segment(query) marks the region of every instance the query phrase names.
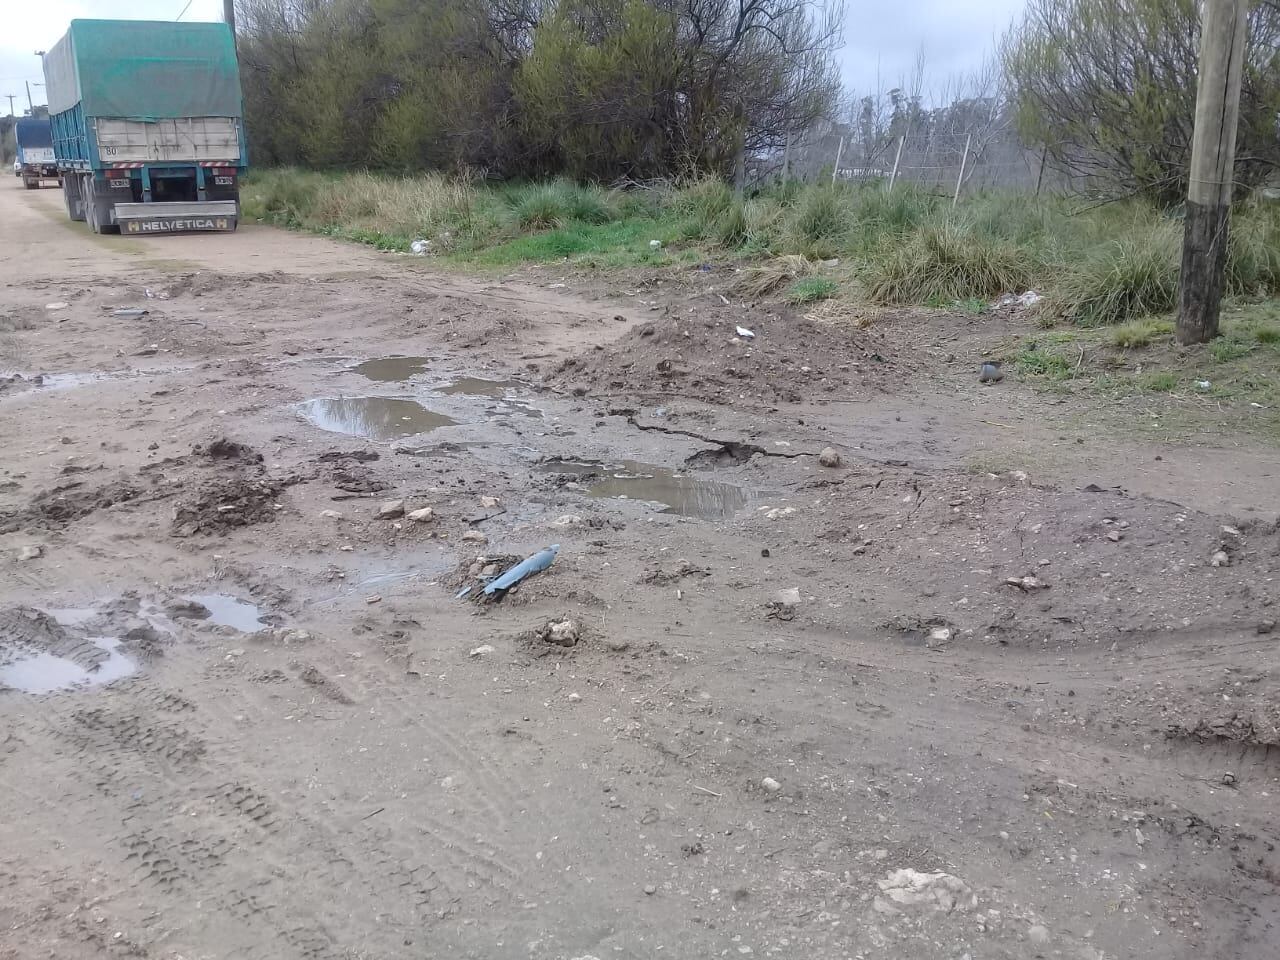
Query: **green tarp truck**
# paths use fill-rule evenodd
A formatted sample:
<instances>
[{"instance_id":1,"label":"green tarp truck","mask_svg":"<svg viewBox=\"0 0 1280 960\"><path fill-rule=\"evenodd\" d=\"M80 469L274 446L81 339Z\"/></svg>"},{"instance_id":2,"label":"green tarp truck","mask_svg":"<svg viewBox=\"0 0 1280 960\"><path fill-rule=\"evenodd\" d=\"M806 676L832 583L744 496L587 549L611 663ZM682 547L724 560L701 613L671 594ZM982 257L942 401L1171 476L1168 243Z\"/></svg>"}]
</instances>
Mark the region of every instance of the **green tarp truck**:
<instances>
[{"instance_id":1,"label":"green tarp truck","mask_svg":"<svg viewBox=\"0 0 1280 960\"><path fill-rule=\"evenodd\" d=\"M93 231L132 234L234 230L239 217L239 182L247 167L242 100L234 38L227 24L96 20L73 20L66 35L43 57L55 156L70 219L87 222Z\"/></svg>"}]
</instances>

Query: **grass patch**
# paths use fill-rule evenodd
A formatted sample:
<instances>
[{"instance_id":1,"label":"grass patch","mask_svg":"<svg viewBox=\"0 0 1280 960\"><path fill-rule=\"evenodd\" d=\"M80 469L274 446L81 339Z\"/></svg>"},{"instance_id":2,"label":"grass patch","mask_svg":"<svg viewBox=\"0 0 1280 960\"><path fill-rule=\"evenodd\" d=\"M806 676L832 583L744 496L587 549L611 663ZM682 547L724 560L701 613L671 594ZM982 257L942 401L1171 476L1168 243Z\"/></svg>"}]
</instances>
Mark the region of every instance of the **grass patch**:
<instances>
[{"instance_id":1,"label":"grass patch","mask_svg":"<svg viewBox=\"0 0 1280 960\"><path fill-rule=\"evenodd\" d=\"M1073 364L1069 359L1061 354L1031 345L1016 356L1016 365L1019 372L1026 375L1056 381L1065 380L1073 374Z\"/></svg>"},{"instance_id":2,"label":"grass patch","mask_svg":"<svg viewBox=\"0 0 1280 960\"><path fill-rule=\"evenodd\" d=\"M828 299L834 296L839 290L839 284L830 278L817 276L813 276L797 280L788 287L784 297L787 302L796 305L802 305Z\"/></svg>"},{"instance_id":3,"label":"grass patch","mask_svg":"<svg viewBox=\"0 0 1280 960\"><path fill-rule=\"evenodd\" d=\"M1141 320L1131 321L1111 329L1107 338L1111 346L1121 349L1141 349L1169 336L1174 332L1174 325L1171 321L1151 318Z\"/></svg>"},{"instance_id":4,"label":"grass patch","mask_svg":"<svg viewBox=\"0 0 1280 960\"><path fill-rule=\"evenodd\" d=\"M1224 336L1214 339L1209 345L1209 352L1214 361L1220 363L1228 362L1240 359L1246 356L1255 349L1254 345L1236 336Z\"/></svg>"},{"instance_id":5,"label":"grass patch","mask_svg":"<svg viewBox=\"0 0 1280 960\"><path fill-rule=\"evenodd\" d=\"M1168 393L1174 391L1179 383L1178 375L1171 371L1156 371L1138 375L1134 381L1138 388L1144 392L1161 393Z\"/></svg>"}]
</instances>

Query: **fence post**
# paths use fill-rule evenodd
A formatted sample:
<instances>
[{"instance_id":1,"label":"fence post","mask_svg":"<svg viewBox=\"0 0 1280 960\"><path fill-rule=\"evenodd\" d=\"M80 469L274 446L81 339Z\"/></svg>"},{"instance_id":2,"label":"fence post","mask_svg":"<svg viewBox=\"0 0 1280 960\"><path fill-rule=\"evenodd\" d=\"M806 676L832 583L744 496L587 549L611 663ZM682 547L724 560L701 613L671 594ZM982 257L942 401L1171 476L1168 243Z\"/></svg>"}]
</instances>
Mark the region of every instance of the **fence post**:
<instances>
[{"instance_id":1,"label":"fence post","mask_svg":"<svg viewBox=\"0 0 1280 960\"><path fill-rule=\"evenodd\" d=\"M838 177L845 139L842 135L839 141L832 177L832 184L835 184Z\"/></svg>"},{"instance_id":2,"label":"fence post","mask_svg":"<svg viewBox=\"0 0 1280 960\"><path fill-rule=\"evenodd\" d=\"M962 156L953 199L953 209L956 207L964 176L965 166L971 141L971 134L966 136L966 142Z\"/></svg>"},{"instance_id":3,"label":"fence post","mask_svg":"<svg viewBox=\"0 0 1280 960\"><path fill-rule=\"evenodd\" d=\"M1036 197L1040 195L1047 154L1047 144L1042 150L1042 156L1040 161L1035 192Z\"/></svg>"},{"instance_id":4,"label":"fence post","mask_svg":"<svg viewBox=\"0 0 1280 960\"><path fill-rule=\"evenodd\" d=\"M899 137L899 141L895 155L895 158L888 186L888 192L892 192L896 179L899 170L899 166L905 140L905 135Z\"/></svg>"},{"instance_id":5,"label":"fence post","mask_svg":"<svg viewBox=\"0 0 1280 960\"><path fill-rule=\"evenodd\" d=\"M789 181L790 175L790 163L792 136L791 131L788 130L785 141L781 183L785 184Z\"/></svg>"}]
</instances>

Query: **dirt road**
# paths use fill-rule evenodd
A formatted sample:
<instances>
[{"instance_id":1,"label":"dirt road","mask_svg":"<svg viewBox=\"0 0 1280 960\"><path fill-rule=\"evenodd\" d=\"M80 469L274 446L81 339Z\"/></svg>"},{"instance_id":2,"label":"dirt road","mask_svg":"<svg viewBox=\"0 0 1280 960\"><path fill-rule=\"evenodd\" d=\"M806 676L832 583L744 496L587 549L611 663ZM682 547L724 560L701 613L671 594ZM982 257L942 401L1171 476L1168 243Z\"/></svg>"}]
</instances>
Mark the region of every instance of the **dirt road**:
<instances>
[{"instance_id":1,"label":"dirt road","mask_svg":"<svg viewBox=\"0 0 1280 960\"><path fill-rule=\"evenodd\" d=\"M0 204L0 805L0 958L650 958L1274 957L1280 917L1280 584L1275 451L1223 440L1221 448L1154 447L1094 434L1011 381L989 389L924 348L920 329L822 330L783 312L722 302L723 276L584 279L541 271L503 280L446 275L425 262L254 226L229 236L100 239L62 220L60 196L2 185ZM484 577L554 543L555 564L494 603L472 602Z\"/></svg>"}]
</instances>

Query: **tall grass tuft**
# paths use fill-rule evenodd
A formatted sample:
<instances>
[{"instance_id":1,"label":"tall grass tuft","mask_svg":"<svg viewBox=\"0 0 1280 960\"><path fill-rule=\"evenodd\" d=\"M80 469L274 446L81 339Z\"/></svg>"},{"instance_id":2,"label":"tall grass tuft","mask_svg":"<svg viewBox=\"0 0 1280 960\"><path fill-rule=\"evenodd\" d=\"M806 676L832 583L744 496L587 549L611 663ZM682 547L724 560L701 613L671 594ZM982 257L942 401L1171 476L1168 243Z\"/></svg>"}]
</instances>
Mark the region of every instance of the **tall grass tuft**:
<instances>
[{"instance_id":1,"label":"tall grass tuft","mask_svg":"<svg viewBox=\"0 0 1280 960\"><path fill-rule=\"evenodd\" d=\"M1025 289L1034 273L1034 265L1026 253L1011 245L977 232L969 222L948 216L922 225L900 243L884 243L867 263L864 278L870 299L881 303L898 304L990 298L1005 292Z\"/></svg>"},{"instance_id":2,"label":"tall grass tuft","mask_svg":"<svg viewBox=\"0 0 1280 960\"><path fill-rule=\"evenodd\" d=\"M847 189L820 185L807 188L799 194L787 217L784 236L788 251L814 258L824 259L837 256L847 239L853 219Z\"/></svg>"},{"instance_id":3,"label":"tall grass tuft","mask_svg":"<svg viewBox=\"0 0 1280 960\"><path fill-rule=\"evenodd\" d=\"M1146 227L1135 228L1127 235L1090 250L1073 264L1068 265L1051 291L1049 306L1065 318L1082 326L1102 326L1169 311L1176 305L1180 235L1175 223L1159 222Z\"/></svg>"}]
</instances>

